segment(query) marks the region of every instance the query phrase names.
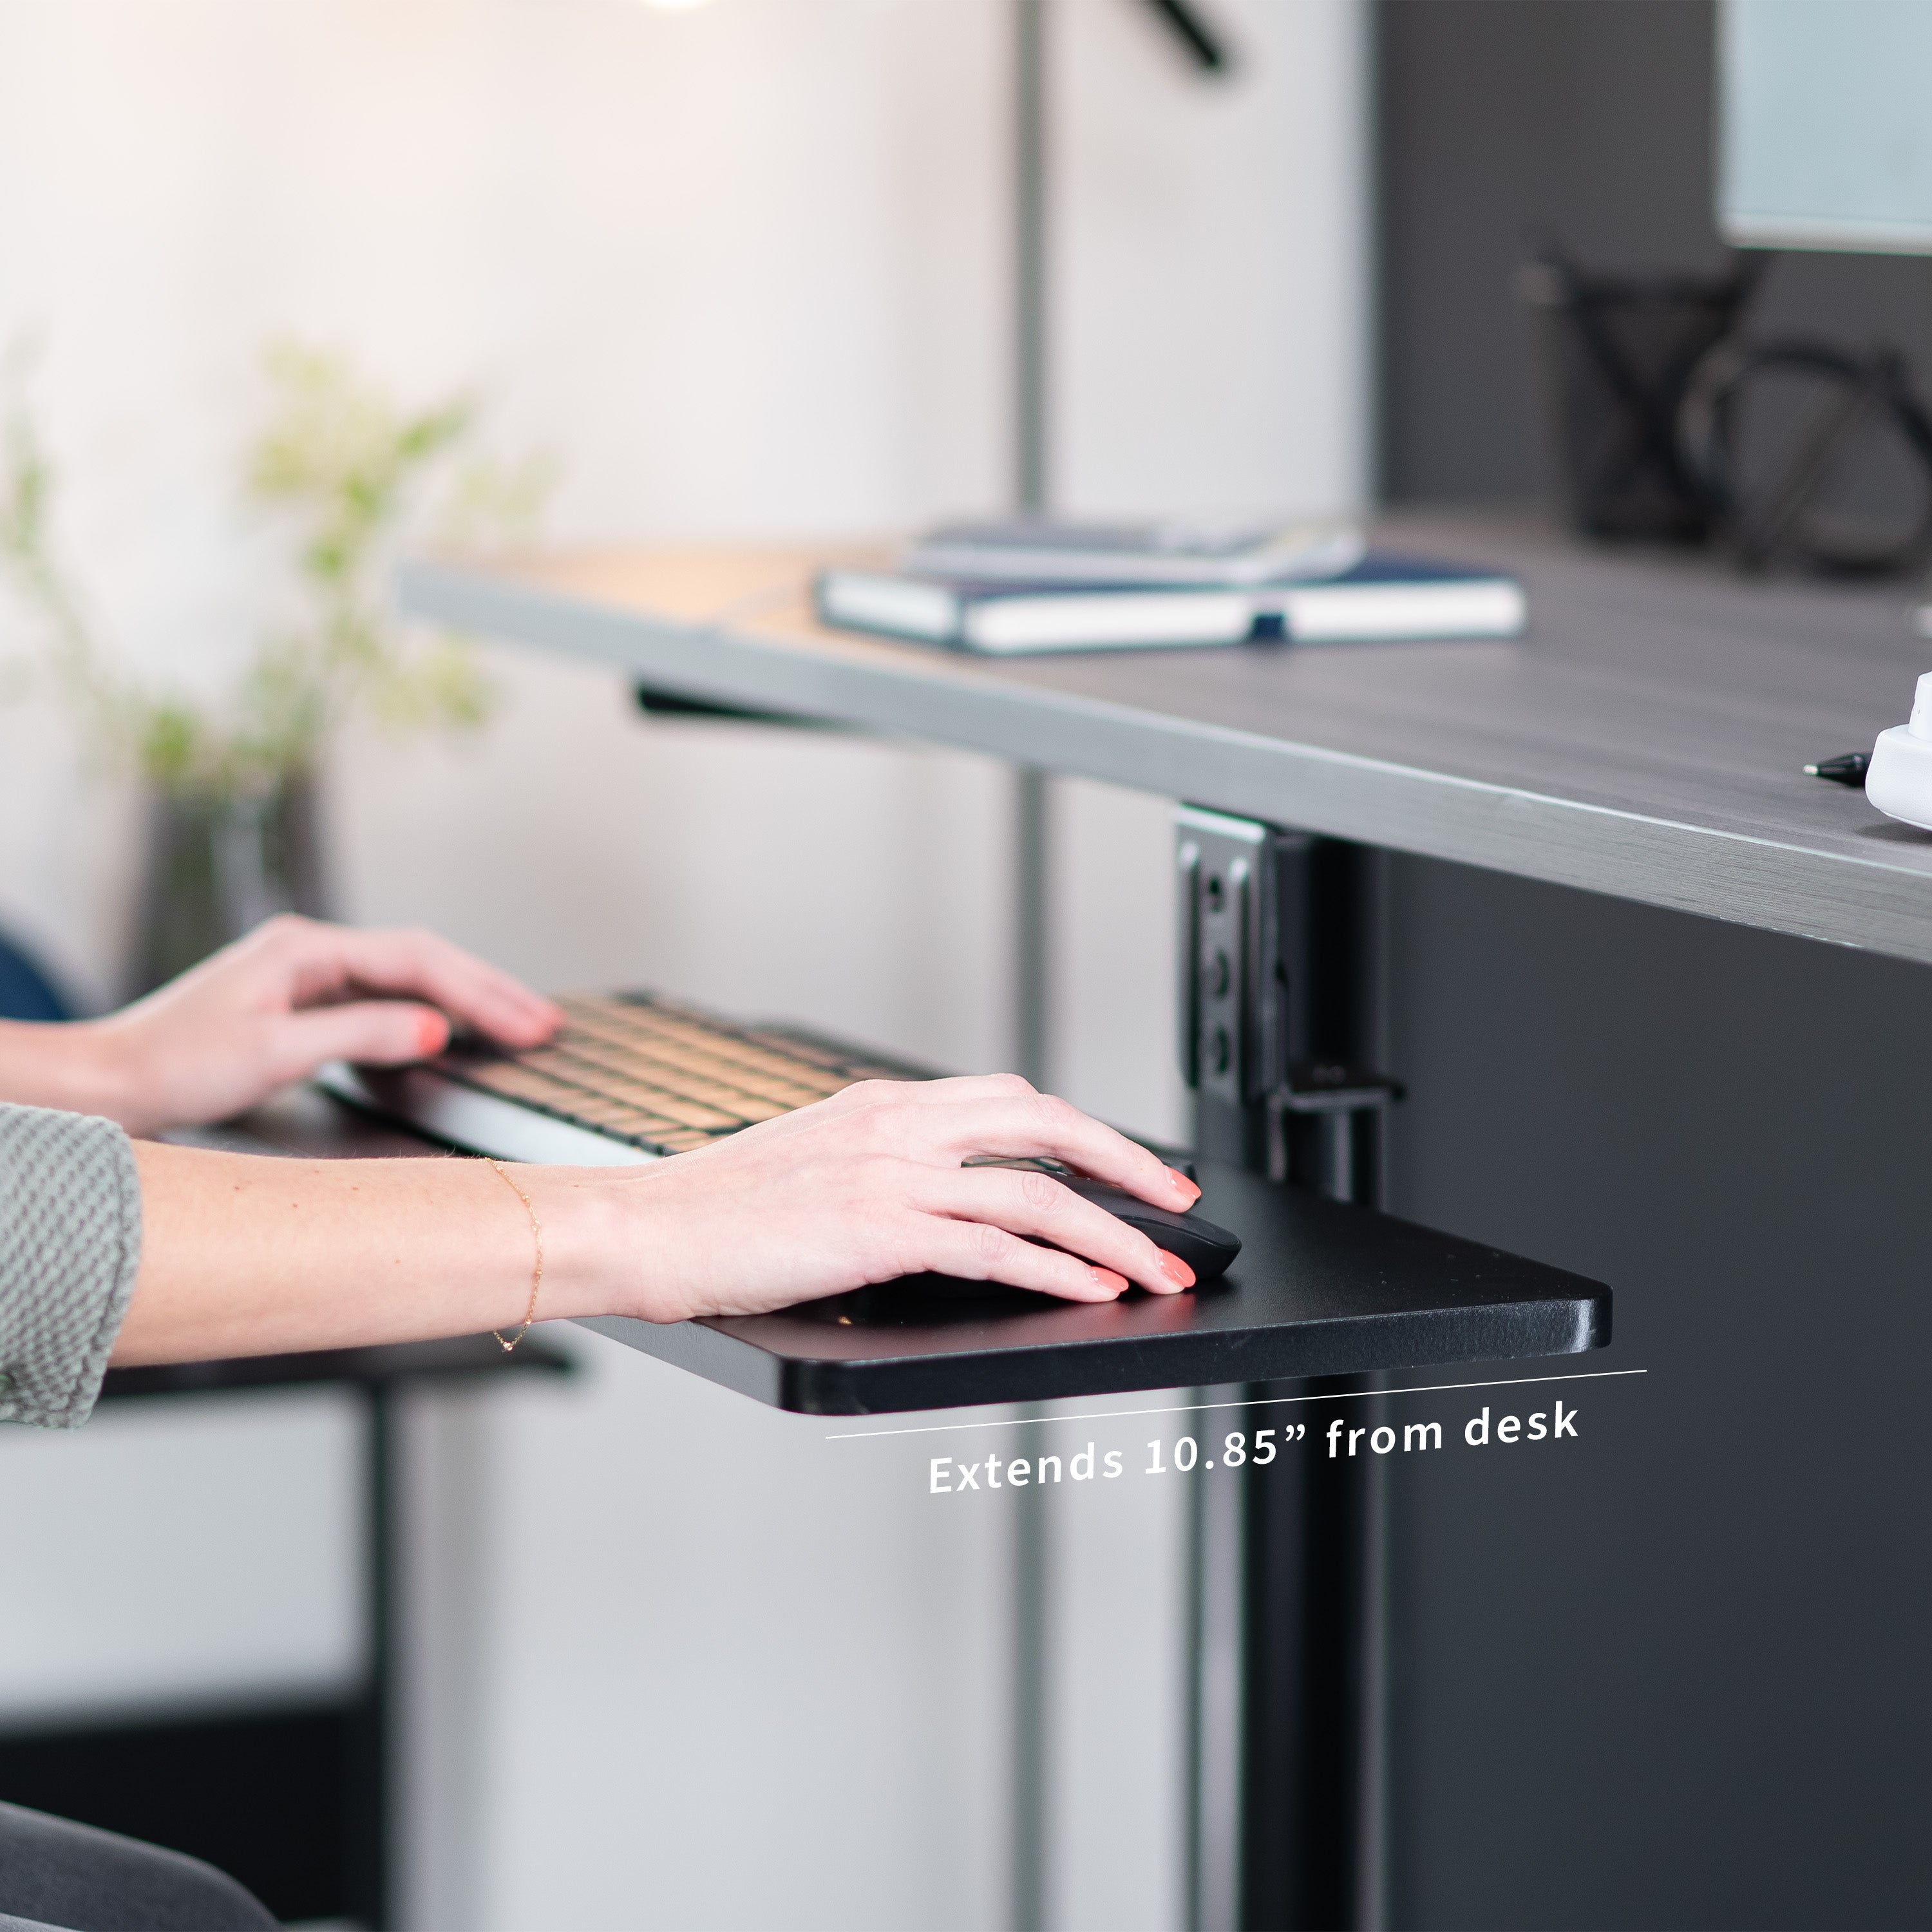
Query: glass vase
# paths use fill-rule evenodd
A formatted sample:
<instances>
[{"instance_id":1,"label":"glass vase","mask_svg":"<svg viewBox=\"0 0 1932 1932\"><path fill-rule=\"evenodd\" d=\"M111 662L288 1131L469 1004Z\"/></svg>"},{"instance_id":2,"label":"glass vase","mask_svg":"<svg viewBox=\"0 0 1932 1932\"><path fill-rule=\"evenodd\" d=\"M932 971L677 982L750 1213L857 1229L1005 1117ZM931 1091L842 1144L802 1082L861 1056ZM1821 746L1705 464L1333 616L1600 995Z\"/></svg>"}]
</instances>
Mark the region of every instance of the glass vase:
<instances>
[{"instance_id":1,"label":"glass vase","mask_svg":"<svg viewBox=\"0 0 1932 1932\"><path fill-rule=\"evenodd\" d=\"M142 895L134 951L134 991L140 993L159 986L275 914L291 911L320 916L325 912L314 783L308 773L292 774L266 794L247 796L154 793L147 804Z\"/></svg>"}]
</instances>

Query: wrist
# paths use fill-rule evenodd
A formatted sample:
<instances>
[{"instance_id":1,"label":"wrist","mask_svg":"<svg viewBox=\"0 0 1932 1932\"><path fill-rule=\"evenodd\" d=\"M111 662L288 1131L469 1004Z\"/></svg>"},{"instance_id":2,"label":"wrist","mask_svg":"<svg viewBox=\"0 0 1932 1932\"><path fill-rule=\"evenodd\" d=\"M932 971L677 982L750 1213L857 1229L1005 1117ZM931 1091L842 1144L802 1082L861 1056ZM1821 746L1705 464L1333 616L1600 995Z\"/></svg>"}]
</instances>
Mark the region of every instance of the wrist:
<instances>
[{"instance_id":1,"label":"wrist","mask_svg":"<svg viewBox=\"0 0 1932 1932\"><path fill-rule=\"evenodd\" d=\"M139 1082L133 1072L127 1042L116 1031L112 1020L0 1024L4 1036L4 1082L0 1084L0 1098L71 1112L104 1116L138 1129Z\"/></svg>"},{"instance_id":2,"label":"wrist","mask_svg":"<svg viewBox=\"0 0 1932 1932\"><path fill-rule=\"evenodd\" d=\"M526 1192L544 1229L544 1271L536 1311L538 1320L615 1314L652 1322L676 1319L676 1312L658 1306L651 1291L650 1251L638 1226L642 1207L637 1177L624 1170L530 1167L511 1170Z\"/></svg>"},{"instance_id":3,"label":"wrist","mask_svg":"<svg viewBox=\"0 0 1932 1932\"><path fill-rule=\"evenodd\" d=\"M72 1057L76 1094L74 1110L103 1115L118 1122L132 1134L149 1134L169 1123L154 1110L155 1082L145 1064L139 1035L121 1014L73 1024L64 1030L73 1036Z\"/></svg>"}]
</instances>

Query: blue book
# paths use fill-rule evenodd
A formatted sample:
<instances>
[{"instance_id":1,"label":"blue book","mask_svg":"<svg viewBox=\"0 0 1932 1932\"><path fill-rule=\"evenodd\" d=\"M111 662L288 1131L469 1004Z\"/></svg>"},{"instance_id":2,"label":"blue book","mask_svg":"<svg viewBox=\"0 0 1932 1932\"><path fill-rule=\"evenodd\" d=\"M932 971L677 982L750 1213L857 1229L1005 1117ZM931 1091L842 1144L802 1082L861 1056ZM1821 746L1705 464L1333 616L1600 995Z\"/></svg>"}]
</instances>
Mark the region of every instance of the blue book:
<instances>
[{"instance_id":1,"label":"blue book","mask_svg":"<svg viewBox=\"0 0 1932 1932\"><path fill-rule=\"evenodd\" d=\"M819 616L830 626L992 655L1026 655L1074 650L1215 646L1250 642L1342 643L1512 638L1524 629L1527 604L1520 583L1497 572L1370 550L1331 575L1288 577L1248 584L999 580L908 569L889 572L834 568L820 573L814 587Z\"/></svg>"}]
</instances>

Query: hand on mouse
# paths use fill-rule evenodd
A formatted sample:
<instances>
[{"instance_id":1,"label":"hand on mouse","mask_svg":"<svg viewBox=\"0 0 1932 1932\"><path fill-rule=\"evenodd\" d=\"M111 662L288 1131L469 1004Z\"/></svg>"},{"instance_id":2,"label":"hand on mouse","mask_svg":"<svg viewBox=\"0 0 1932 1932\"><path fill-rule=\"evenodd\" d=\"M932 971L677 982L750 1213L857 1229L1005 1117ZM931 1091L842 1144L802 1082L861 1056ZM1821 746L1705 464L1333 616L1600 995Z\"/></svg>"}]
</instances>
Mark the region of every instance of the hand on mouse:
<instances>
[{"instance_id":1,"label":"hand on mouse","mask_svg":"<svg viewBox=\"0 0 1932 1932\"><path fill-rule=\"evenodd\" d=\"M124 1365L469 1334L521 1320L535 1286L538 1320L617 1313L653 1321L764 1312L929 1270L1082 1300L1113 1300L1132 1282L1160 1293L1190 1286L1189 1270L1127 1223L1039 1171L961 1165L975 1156L1050 1156L1160 1207L1185 1211L1199 1191L1150 1153L1012 1076L909 1083L868 1082L702 1149L641 1168L516 1167L513 1185L490 1162L460 1158L335 1160L256 1156L144 1142L136 1148L145 1223L139 1277L113 1354ZM237 950L244 967L219 962L154 1005L152 1024L180 1028L161 1059L198 1036L218 1056L230 1030L244 1036L220 1077L166 1088L174 1109L218 1113L328 1053L421 1048L420 1009L383 1000L304 1011L297 997L316 982ZM332 988L418 987L501 1036L548 1017L468 974L474 962L406 940L400 956L380 950L391 935L341 935L353 958L334 950ZM542 1222L543 1267L535 1280L532 1232L520 1193ZM311 966L311 933L296 933L292 951Z\"/></svg>"},{"instance_id":2,"label":"hand on mouse","mask_svg":"<svg viewBox=\"0 0 1932 1932\"><path fill-rule=\"evenodd\" d=\"M272 919L144 999L100 1021L12 1030L8 1055L8 1096L110 1116L136 1134L220 1120L243 1111L333 1058L397 1064L435 1054L446 1044L452 1017L509 1047L529 1047L546 1040L562 1021L557 1009L506 974L426 931L361 931L289 914ZM41 1066L38 1083L26 1071Z\"/></svg>"},{"instance_id":3,"label":"hand on mouse","mask_svg":"<svg viewBox=\"0 0 1932 1932\"><path fill-rule=\"evenodd\" d=\"M1132 1282L1160 1294L1192 1286L1192 1271L1138 1232L1039 1171L962 1165L975 1156L1050 1156L1163 1208L1185 1210L1200 1190L1144 1148L1012 1075L912 1082L869 1082L698 1150L640 1171L526 1171L545 1186L605 1196L624 1231L616 1237L618 1264L632 1278L630 1310L654 1320L761 1312L924 1270L994 1282L1084 1301L1114 1299Z\"/></svg>"}]
</instances>

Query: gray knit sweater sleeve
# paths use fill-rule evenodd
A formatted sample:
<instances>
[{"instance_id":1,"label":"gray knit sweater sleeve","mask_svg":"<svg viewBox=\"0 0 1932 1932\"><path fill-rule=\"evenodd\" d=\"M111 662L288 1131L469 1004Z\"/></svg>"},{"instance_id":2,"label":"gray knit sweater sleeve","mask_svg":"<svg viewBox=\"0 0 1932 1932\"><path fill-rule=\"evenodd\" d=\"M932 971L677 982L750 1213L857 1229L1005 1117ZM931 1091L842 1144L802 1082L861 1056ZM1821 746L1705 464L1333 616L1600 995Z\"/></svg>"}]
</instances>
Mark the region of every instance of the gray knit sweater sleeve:
<instances>
[{"instance_id":1,"label":"gray knit sweater sleeve","mask_svg":"<svg viewBox=\"0 0 1932 1932\"><path fill-rule=\"evenodd\" d=\"M108 1120L0 1103L0 1420L52 1427L79 1427L91 1412L134 1287L142 1238L138 1174L127 1135Z\"/></svg>"}]
</instances>

